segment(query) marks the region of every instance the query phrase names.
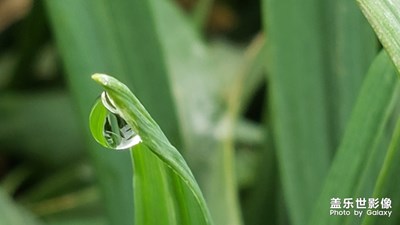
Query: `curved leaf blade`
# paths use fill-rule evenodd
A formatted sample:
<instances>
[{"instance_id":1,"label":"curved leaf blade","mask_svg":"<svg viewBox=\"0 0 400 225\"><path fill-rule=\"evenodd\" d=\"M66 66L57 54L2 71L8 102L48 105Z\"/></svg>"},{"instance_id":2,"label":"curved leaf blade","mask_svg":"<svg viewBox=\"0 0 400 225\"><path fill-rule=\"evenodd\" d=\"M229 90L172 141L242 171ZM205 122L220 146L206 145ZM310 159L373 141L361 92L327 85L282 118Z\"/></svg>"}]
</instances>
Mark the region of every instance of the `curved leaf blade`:
<instances>
[{"instance_id":1,"label":"curved leaf blade","mask_svg":"<svg viewBox=\"0 0 400 225\"><path fill-rule=\"evenodd\" d=\"M357 0L363 13L366 17L380 40L383 45L387 51L398 70L400 70L400 8L400 2L391 0Z\"/></svg>"},{"instance_id":2,"label":"curved leaf blade","mask_svg":"<svg viewBox=\"0 0 400 225\"><path fill-rule=\"evenodd\" d=\"M42 224L41 222L36 219L33 215L24 209L14 203L10 197L4 192L2 188L0 188L0 224L26 225L38 225Z\"/></svg>"},{"instance_id":3,"label":"curved leaf blade","mask_svg":"<svg viewBox=\"0 0 400 225\"><path fill-rule=\"evenodd\" d=\"M132 151L132 155L133 165L135 173L134 178L134 188L136 219L136 224L170 224L207 225L212 224L210 215L201 191L184 159L176 149L170 143L158 125L152 118L140 102L130 91L126 86L114 78L103 74L96 74L91 77L100 84L107 92L120 114L133 129L140 135L142 142L134 147ZM144 198L144 193L148 195ZM153 213L158 210L158 214Z\"/></svg>"},{"instance_id":4,"label":"curved leaf blade","mask_svg":"<svg viewBox=\"0 0 400 225\"><path fill-rule=\"evenodd\" d=\"M55 37L66 71L70 90L77 104L77 109L82 122L87 120L94 99L99 93L99 88L92 84L89 75L99 71L116 75L119 79L124 81L146 105L148 110L161 126L171 142L178 146L180 145L180 134L169 80L165 63L165 58L159 42L159 35L155 27L154 14L150 9L150 1L146 0L131 1L121 0L110 1L104 0L68 0L47 0L46 6ZM91 137L88 124L82 123L83 135L89 139L87 147L96 172L97 180L102 192L102 198L107 219L110 224L127 225L132 225L133 197L128 195L132 192L130 186L132 182L131 177L125 174L132 172L128 152L117 154L100 147ZM157 92L152 88L157 86Z\"/></svg>"},{"instance_id":5,"label":"curved leaf blade","mask_svg":"<svg viewBox=\"0 0 400 225\"><path fill-rule=\"evenodd\" d=\"M390 112L393 110L392 103L397 94L398 82L395 69L386 52L382 52L376 58L370 69L364 82L341 143L326 179L321 193L316 204L309 224L315 225L324 224L336 225L340 224L344 224L344 217L333 217L329 215L329 203L332 198L336 198L359 197L354 196L363 173L366 169L364 165L370 155L381 141L382 133L389 118Z\"/></svg>"},{"instance_id":6,"label":"curved leaf blade","mask_svg":"<svg viewBox=\"0 0 400 225\"><path fill-rule=\"evenodd\" d=\"M321 188L330 163L331 146L330 127L328 123L328 100L325 88L325 61L324 35L321 29L321 8L326 2L317 0L300 1L286 0L263 0L264 29L268 37L267 45L268 95L269 109L265 115L270 118L273 138L277 156L283 192L290 222L296 225L306 225L317 196Z\"/></svg>"}]
</instances>

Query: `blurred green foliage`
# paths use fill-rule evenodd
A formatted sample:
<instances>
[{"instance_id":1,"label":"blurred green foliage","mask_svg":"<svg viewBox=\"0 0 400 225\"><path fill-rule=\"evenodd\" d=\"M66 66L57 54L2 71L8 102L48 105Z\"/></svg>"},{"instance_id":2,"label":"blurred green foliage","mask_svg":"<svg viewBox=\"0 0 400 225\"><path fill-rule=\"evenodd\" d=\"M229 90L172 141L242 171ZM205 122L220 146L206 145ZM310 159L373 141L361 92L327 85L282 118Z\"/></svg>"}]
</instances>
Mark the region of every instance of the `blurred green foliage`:
<instances>
[{"instance_id":1,"label":"blurred green foliage","mask_svg":"<svg viewBox=\"0 0 400 225\"><path fill-rule=\"evenodd\" d=\"M101 91L89 78L95 72L109 73L126 83L154 118L168 138L181 152L198 181L216 225L309 224L399 224L399 218L373 218L364 215L361 219L329 216L330 197L392 197L392 210L396 213L400 204L398 169L399 131L395 126L399 114L397 78L392 61L398 66L398 45L400 38L400 5L394 1L358 0L361 10L355 1L285 0L242 1L224 0L181 0L177 1L133 0L49 0L43 1L21 0L2 0L0 7L0 25L0 224L104 224L133 225L132 172L128 152L115 153L106 150L94 142L89 132L88 119L90 109ZM374 27L373 31L362 13ZM378 38L385 49L381 51Z\"/></svg>"}]
</instances>

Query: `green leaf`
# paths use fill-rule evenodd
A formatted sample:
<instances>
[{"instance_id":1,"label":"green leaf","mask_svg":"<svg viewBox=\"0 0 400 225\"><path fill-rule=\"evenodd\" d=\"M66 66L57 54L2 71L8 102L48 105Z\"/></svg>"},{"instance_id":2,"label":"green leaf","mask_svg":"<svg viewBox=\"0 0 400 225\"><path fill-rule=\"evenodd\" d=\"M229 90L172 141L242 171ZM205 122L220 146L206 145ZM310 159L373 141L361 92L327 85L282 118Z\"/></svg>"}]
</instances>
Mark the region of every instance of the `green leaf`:
<instances>
[{"instance_id":1,"label":"green leaf","mask_svg":"<svg viewBox=\"0 0 400 225\"><path fill-rule=\"evenodd\" d=\"M376 59L372 65L364 82L342 141L325 182L323 190L319 198L312 216L310 224L316 225L323 224L343 224L344 217L333 217L329 215L329 203L331 198L345 198L350 196L354 196L357 191L357 185L364 170L363 164L368 160L368 156L375 150L382 140L382 133L388 120L392 107L392 102L396 94L395 89L398 85L398 81L396 76L396 72L386 53L382 52Z\"/></svg>"},{"instance_id":2,"label":"green leaf","mask_svg":"<svg viewBox=\"0 0 400 225\"><path fill-rule=\"evenodd\" d=\"M89 117L90 118L89 127L90 125L90 130L95 140L96 140L103 146L107 147L107 145L108 145L103 133L105 121L105 119L107 115L107 110L104 106L101 101L97 101L93 107L93 108Z\"/></svg>"},{"instance_id":3,"label":"green leaf","mask_svg":"<svg viewBox=\"0 0 400 225\"><path fill-rule=\"evenodd\" d=\"M154 22L153 14L150 9L150 1L144 0L132 1L118 0L114 1L100 0L47 0L46 4L59 49L68 75L69 87L77 103L82 123L82 129L88 140L91 155L103 194L107 216L111 224L126 225L131 225L133 221L130 216L133 209L133 200L130 189L131 181L131 168L128 153L114 154L101 148L93 140L90 136L87 121L91 107L100 90L90 82L90 75L97 72L103 72L117 75L122 80L131 87L144 103L173 143L179 146L180 136L175 111L174 103L171 96L167 71Z\"/></svg>"},{"instance_id":4,"label":"green leaf","mask_svg":"<svg viewBox=\"0 0 400 225\"><path fill-rule=\"evenodd\" d=\"M400 183L400 179L398 179L396 175L398 172L400 167L399 166L398 160L400 156L400 119L398 119L396 127L389 147L375 186L374 191L372 196L375 198L390 198L392 202L392 209L397 209L399 205L400 195L398 189L392 187L398 187ZM399 218L394 216L390 218L384 217L368 216L364 218L362 225L381 224L398 224Z\"/></svg>"},{"instance_id":5,"label":"green leaf","mask_svg":"<svg viewBox=\"0 0 400 225\"><path fill-rule=\"evenodd\" d=\"M356 0L359 4L362 11L368 20L378 37L390 56L395 65L398 71L400 68L400 2L391 0Z\"/></svg>"},{"instance_id":6,"label":"green leaf","mask_svg":"<svg viewBox=\"0 0 400 225\"><path fill-rule=\"evenodd\" d=\"M1 188L0 190L0 224L9 225L7 224L14 225L37 225L41 224L40 222L36 220L34 216L30 213L14 203L12 199L6 194L4 192Z\"/></svg>"},{"instance_id":7,"label":"green leaf","mask_svg":"<svg viewBox=\"0 0 400 225\"><path fill-rule=\"evenodd\" d=\"M323 46L324 34L321 28L321 9L326 1L314 0L301 1L283 0L263 0L264 27L267 35L268 61L266 61L268 73L269 109L266 116L271 118L271 129L276 149L284 197L288 208L290 220L294 225L304 225L307 221L322 185L330 162L331 142L329 134L328 114L325 84L324 50Z\"/></svg>"},{"instance_id":8,"label":"green leaf","mask_svg":"<svg viewBox=\"0 0 400 225\"><path fill-rule=\"evenodd\" d=\"M143 225L147 224L152 225L163 224L212 224L208 209L202 194L189 168L181 155L170 143L157 124L135 96L130 91L127 87L114 78L106 75L98 74L94 74L93 79L103 86L113 103L119 114L141 138L142 142L133 147L132 152L132 156L134 171L135 223Z\"/></svg>"},{"instance_id":9,"label":"green leaf","mask_svg":"<svg viewBox=\"0 0 400 225\"><path fill-rule=\"evenodd\" d=\"M331 132L333 151L337 148L343 135L347 123L349 119L355 102L363 81L370 65L378 52L378 45L376 37L368 22L360 11L355 1L342 0L328 1L325 1L323 21L325 21L323 29L325 36L324 49L327 67L325 75L327 81L328 101L329 124L332 131Z\"/></svg>"},{"instance_id":10,"label":"green leaf","mask_svg":"<svg viewBox=\"0 0 400 225\"><path fill-rule=\"evenodd\" d=\"M226 61L226 57L215 57L199 37L192 25L177 8L168 1L162 1L152 0L157 30L161 37L160 41L164 50L178 112L185 147L183 153L202 189L211 211L213 220L217 224L224 224L237 225L241 224L241 219L234 170L234 150L233 145L225 147L222 143L226 137L216 137L222 130L232 132L226 126L223 113L225 109L221 103L227 101L220 96L232 82L232 74L221 74L217 67L222 65L227 66L220 61ZM229 63L229 72L235 71L239 64L233 66ZM246 84L252 84L256 78ZM241 68L240 73L246 70ZM254 70L251 65L249 70ZM247 59L242 61L252 61Z\"/></svg>"},{"instance_id":11,"label":"green leaf","mask_svg":"<svg viewBox=\"0 0 400 225\"><path fill-rule=\"evenodd\" d=\"M286 211L285 207L278 208L280 203L282 207L281 197L279 192L281 188L279 183L276 156L269 129L264 136L265 136L262 150L257 153L258 162L257 165L255 184L250 190L246 199L242 203L243 215L246 225L256 225L263 224L266 220L270 224L283 224L278 218L283 215L278 214L279 210Z\"/></svg>"}]
</instances>

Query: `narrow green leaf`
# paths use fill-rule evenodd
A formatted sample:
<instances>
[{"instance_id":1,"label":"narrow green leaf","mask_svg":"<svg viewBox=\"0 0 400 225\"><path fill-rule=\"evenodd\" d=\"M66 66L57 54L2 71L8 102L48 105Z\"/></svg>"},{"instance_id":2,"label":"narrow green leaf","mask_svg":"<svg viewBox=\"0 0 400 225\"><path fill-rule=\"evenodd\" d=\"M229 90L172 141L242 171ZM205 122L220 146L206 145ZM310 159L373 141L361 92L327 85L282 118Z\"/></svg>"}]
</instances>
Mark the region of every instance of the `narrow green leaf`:
<instances>
[{"instance_id":1,"label":"narrow green leaf","mask_svg":"<svg viewBox=\"0 0 400 225\"><path fill-rule=\"evenodd\" d=\"M96 140L101 144L104 146L107 146L107 142L103 133L105 121L105 119L107 115L107 110L103 105L101 101L97 101L93 107L93 108L89 117L91 118L89 124L91 132L95 140Z\"/></svg>"},{"instance_id":2,"label":"narrow green leaf","mask_svg":"<svg viewBox=\"0 0 400 225\"><path fill-rule=\"evenodd\" d=\"M1 188L0 190L0 224L9 225L37 225L41 224L40 222L36 220L32 214L21 208L13 202L13 201Z\"/></svg>"},{"instance_id":3,"label":"narrow green leaf","mask_svg":"<svg viewBox=\"0 0 400 225\"><path fill-rule=\"evenodd\" d=\"M299 1L289 0L263 0L264 28L267 35L268 60L267 64L270 105L266 116L270 117L272 132L275 143L283 190L283 194L289 211L290 221L296 225L302 225L306 224L327 172L330 158L331 144L329 133L326 91L325 90L325 76L323 39L321 11L324 1L316 0Z\"/></svg>"},{"instance_id":4,"label":"narrow green leaf","mask_svg":"<svg viewBox=\"0 0 400 225\"><path fill-rule=\"evenodd\" d=\"M210 224L202 211L201 207L197 202L198 200L186 183L182 178L155 155L144 144L140 144L132 150L134 170L134 183L135 205L135 224L153 224L157 225L170 224L178 225L183 224L193 225Z\"/></svg>"},{"instance_id":5,"label":"narrow green leaf","mask_svg":"<svg viewBox=\"0 0 400 225\"><path fill-rule=\"evenodd\" d=\"M190 22L168 1L152 0L152 7L155 17L157 30L162 38L160 41L165 53L167 64L176 101L185 148L184 155L192 169L202 189L212 214L213 221L217 224L241 225L240 208L238 202L233 160L234 160L233 148L225 148L222 143L224 137L217 137L225 130L230 130L225 125L222 113L224 109L221 105L221 93L228 84L221 77L228 77L217 73L216 66L218 60L212 57L209 50L201 40Z\"/></svg>"},{"instance_id":6,"label":"narrow green leaf","mask_svg":"<svg viewBox=\"0 0 400 225\"><path fill-rule=\"evenodd\" d=\"M400 70L400 2L391 0L356 0L359 4L362 11L368 20L381 42L387 51L398 70Z\"/></svg>"},{"instance_id":7,"label":"narrow green leaf","mask_svg":"<svg viewBox=\"0 0 400 225\"><path fill-rule=\"evenodd\" d=\"M267 60L267 48L265 35L261 33L256 36L249 45L246 50L243 54L244 55L241 59L242 63L240 64L239 68L232 68L235 69L235 75L233 79L230 73L229 79L233 80L231 85L227 88L227 110L233 112L231 113L236 115L233 117L238 117L240 112L242 114L248 105L250 100L254 93L263 83L264 74L263 73L265 69L265 63Z\"/></svg>"},{"instance_id":8,"label":"narrow green leaf","mask_svg":"<svg viewBox=\"0 0 400 225\"><path fill-rule=\"evenodd\" d=\"M280 186L278 176L276 153L274 151L273 141L270 134L267 133L263 146L263 149L258 153L257 168L255 184L242 204L243 214L246 225L273 224L283 224L278 222L279 210L284 210L282 206L278 211L278 204L282 204L279 194ZM268 223L264 222L268 220Z\"/></svg>"},{"instance_id":9,"label":"narrow green leaf","mask_svg":"<svg viewBox=\"0 0 400 225\"><path fill-rule=\"evenodd\" d=\"M376 59L372 65L364 82L342 141L325 182L323 190L319 198L312 216L310 224L316 225L325 224L343 224L344 217L333 217L329 215L330 198L346 198L353 195L357 190L357 185L364 169L363 166L368 157L374 150L380 142L382 132L389 117L389 113L392 109L391 105L393 98L397 92L394 91L398 84L395 70L389 58L385 52L382 52Z\"/></svg>"},{"instance_id":10,"label":"narrow green leaf","mask_svg":"<svg viewBox=\"0 0 400 225\"><path fill-rule=\"evenodd\" d=\"M355 1L342 0L328 1L325 2L324 17L325 24L323 28L325 35L325 56L327 63L327 70L326 74L327 82L329 109L330 122L332 142L332 147L337 148L343 135L344 131L363 81L370 65L378 52L378 45L376 37L368 22L360 11Z\"/></svg>"},{"instance_id":11,"label":"narrow green leaf","mask_svg":"<svg viewBox=\"0 0 400 225\"><path fill-rule=\"evenodd\" d=\"M104 87L119 114L141 138L142 142L133 147L132 152L132 156L135 174L134 177L135 215L136 224L147 224L152 225L161 224L212 224L210 216L205 201L199 188L190 170L180 153L172 146L157 124L134 95L130 91L127 87L115 79L107 75L95 74L92 78Z\"/></svg>"},{"instance_id":12,"label":"narrow green leaf","mask_svg":"<svg viewBox=\"0 0 400 225\"><path fill-rule=\"evenodd\" d=\"M46 5L48 10L58 46L65 65L71 90L77 103L86 137L90 136L87 122L91 106L99 91L90 81L90 75L97 72L103 72L117 74L118 78L127 83L143 101L173 143L179 145L180 141L174 103L172 99L167 72L158 38L158 34L155 28L153 14L150 10L150 1L144 0L132 1L118 0L114 1L100 0L68 0L47 0ZM132 225L133 221L130 216L133 209L133 200L130 189L131 183L131 168L128 153L114 154L99 147L90 137L89 145L91 156L95 165L99 183L102 188L107 214L111 224L126 225ZM158 91L153 91L156 86Z\"/></svg>"},{"instance_id":13,"label":"narrow green leaf","mask_svg":"<svg viewBox=\"0 0 400 225\"><path fill-rule=\"evenodd\" d=\"M388 150L381 170L378 177L372 197L377 198L389 198L392 203L392 211L398 208L399 203L398 203L400 195L398 189L393 189L393 187L398 187L400 180L396 175L399 170L399 165L398 161L400 154L400 119L398 119L397 123L392 139L391 143ZM375 216L365 216L362 225L381 224L397 224L399 219L398 217L396 218L393 214L392 218L383 217L379 218Z\"/></svg>"},{"instance_id":14,"label":"narrow green leaf","mask_svg":"<svg viewBox=\"0 0 400 225\"><path fill-rule=\"evenodd\" d=\"M389 120L384 128L378 131L376 135L376 140L373 147L369 153L366 157L363 164L363 169L358 177L358 181L353 190L352 195L353 198L357 198L364 197L368 198L373 196L373 190L378 177L380 171L383 164L384 158L388 148L390 140L390 134L392 131L389 126L391 121ZM342 223L341 221L341 225L354 225L361 224L363 218L355 216L346 217Z\"/></svg>"}]
</instances>

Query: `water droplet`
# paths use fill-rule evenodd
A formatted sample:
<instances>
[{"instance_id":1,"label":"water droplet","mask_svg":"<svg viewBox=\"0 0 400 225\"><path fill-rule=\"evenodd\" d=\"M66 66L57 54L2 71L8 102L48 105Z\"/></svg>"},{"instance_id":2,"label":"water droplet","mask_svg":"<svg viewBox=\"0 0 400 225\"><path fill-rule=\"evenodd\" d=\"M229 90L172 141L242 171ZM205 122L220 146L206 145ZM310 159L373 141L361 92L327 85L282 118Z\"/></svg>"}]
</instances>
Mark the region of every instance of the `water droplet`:
<instances>
[{"instance_id":1,"label":"water droplet","mask_svg":"<svg viewBox=\"0 0 400 225\"><path fill-rule=\"evenodd\" d=\"M141 138L138 134L119 114L117 109L114 104L112 100L108 95L107 92L103 92L100 97L96 102L92 109L90 116L90 127L92 134L96 141L105 147L117 150L121 150L128 149L141 142Z\"/></svg>"},{"instance_id":2,"label":"water droplet","mask_svg":"<svg viewBox=\"0 0 400 225\"><path fill-rule=\"evenodd\" d=\"M103 104L109 111L116 114L118 113L116 107L115 107L113 102L110 97L109 97L107 92L103 91L105 92L102 92L101 97L100 97Z\"/></svg>"}]
</instances>

